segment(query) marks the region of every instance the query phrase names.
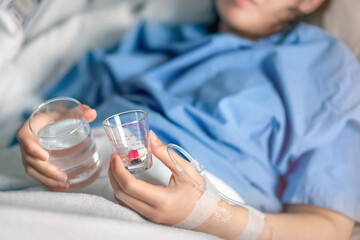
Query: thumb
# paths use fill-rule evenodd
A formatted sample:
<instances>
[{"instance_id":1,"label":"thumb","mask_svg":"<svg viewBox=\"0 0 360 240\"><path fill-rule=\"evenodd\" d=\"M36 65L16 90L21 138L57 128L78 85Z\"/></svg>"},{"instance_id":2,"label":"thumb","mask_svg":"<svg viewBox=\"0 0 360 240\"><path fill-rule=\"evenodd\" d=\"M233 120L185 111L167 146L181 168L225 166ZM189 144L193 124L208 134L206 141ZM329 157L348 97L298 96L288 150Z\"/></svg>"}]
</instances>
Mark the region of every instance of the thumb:
<instances>
[{"instance_id":1,"label":"thumb","mask_svg":"<svg viewBox=\"0 0 360 240\"><path fill-rule=\"evenodd\" d=\"M178 175L179 171L175 165L170 158L167 149L166 145L163 143L161 141L151 129L150 134L150 138L152 153L162 162L173 172L171 173ZM171 150L170 149L172 158L176 158L174 159L182 166L183 166L183 162L189 163L188 162L175 153L173 153L175 152Z\"/></svg>"},{"instance_id":2,"label":"thumb","mask_svg":"<svg viewBox=\"0 0 360 240\"><path fill-rule=\"evenodd\" d=\"M181 166L181 170L177 168L171 159L168 153L166 145L161 142L153 131L150 131L150 137L152 153L170 169L174 176L178 181L176 182L182 182L184 179L188 183L194 184L197 186L200 184L204 184L204 180L202 176L196 170L191 163L181 157L172 150L170 150L171 157ZM175 179L172 177L169 185L174 184Z\"/></svg>"},{"instance_id":3,"label":"thumb","mask_svg":"<svg viewBox=\"0 0 360 240\"><path fill-rule=\"evenodd\" d=\"M96 110L92 109L88 106L83 104L84 115L86 120L89 122L91 122L95 120L97 116L97 114Z\"/></svg>"}]
</instances>

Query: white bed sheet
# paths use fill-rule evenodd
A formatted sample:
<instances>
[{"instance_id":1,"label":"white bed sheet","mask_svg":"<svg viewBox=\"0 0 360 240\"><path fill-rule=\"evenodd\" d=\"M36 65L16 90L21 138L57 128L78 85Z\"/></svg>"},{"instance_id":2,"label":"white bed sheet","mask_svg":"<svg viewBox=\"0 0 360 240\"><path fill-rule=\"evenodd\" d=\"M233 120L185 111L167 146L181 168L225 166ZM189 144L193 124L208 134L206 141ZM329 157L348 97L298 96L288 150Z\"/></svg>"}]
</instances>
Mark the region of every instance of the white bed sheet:
<instances>
[{"instance_id":1,"label":"white bed sheet","mask_svg":"<svg viewBox=\"0 0 360 240\"><path fill-rule=\"evenodd\" d=\"M49 19L45 15L38 25L43 27L35 29L26 43L19 53L17 57L0 65L0 107L1 111L0 118L0 149L4 149L9 143L23 120L21 115L25 111L30 111L42 101L41 97L44 88L62 75L88 50L95 47L110 45L118 41L124 31L136 22L137 18L132 9L132 4L119 1L109 6L79 10L80 6L75 5L75 9L71 9L64 12L65 16L55 16ZM41 22L54 22L53 26L49 28L46 24L41 25ZM64 1L54 1L54 3L63 2ZM57 9L59 4L55 4Z\"/></svg>"}]
</instances>

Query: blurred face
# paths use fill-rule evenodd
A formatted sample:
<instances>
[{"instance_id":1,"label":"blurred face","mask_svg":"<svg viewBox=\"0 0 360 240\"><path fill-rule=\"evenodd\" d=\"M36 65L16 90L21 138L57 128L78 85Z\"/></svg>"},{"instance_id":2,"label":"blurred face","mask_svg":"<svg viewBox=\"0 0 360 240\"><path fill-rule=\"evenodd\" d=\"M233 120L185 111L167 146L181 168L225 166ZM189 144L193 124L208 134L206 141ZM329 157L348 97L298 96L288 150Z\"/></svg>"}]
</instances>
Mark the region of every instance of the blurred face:
<instances>
[{"instance_id":1,"label":"blurred face","mask_svg":"<svg viewBox=\"0 0 360 240\"><path fill-rule=\"evenodd\" d=\"M301 4L308 0L216 0L217 8L221 19L220 28L223 31L236 33L243 36L254 39L265 36L280 31L286 27L290 21L301 15ZM324 0L318 0L319 4L314 7L314 11Z\"/></svg>"}]
</instances>

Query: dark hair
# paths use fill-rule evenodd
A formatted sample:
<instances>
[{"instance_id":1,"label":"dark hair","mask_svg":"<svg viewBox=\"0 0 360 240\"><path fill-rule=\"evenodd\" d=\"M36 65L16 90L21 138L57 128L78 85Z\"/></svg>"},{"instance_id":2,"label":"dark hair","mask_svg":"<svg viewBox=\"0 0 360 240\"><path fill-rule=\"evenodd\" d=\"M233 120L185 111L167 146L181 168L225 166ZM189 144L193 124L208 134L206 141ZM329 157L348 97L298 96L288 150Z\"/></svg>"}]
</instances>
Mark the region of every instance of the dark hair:
<instances>
[{"instance_id":1,"label":"dark hair","mask_svg":"<svg viewBox=\"0 0 360 240\"><path fill-rule=\"evenodd\" d=\"M220 20L220 16L218 12L216 4L216 0L212 0L212 11L214 18L210 31L211 29L211 32L217 32L219 27Z\"/></svg>"}]
</instances>

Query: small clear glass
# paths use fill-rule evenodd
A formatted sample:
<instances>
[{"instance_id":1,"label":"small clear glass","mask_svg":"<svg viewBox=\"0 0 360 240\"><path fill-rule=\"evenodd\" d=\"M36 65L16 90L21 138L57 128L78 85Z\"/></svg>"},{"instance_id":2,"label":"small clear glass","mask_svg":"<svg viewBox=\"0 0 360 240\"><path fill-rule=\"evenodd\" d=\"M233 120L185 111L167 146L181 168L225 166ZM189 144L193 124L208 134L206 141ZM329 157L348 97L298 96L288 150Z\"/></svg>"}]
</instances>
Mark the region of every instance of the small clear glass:
<instances>
[{"instance_id":1,"label":"small clear glass","mask_svg":"<svg viewBox=\"0 0 360 240\"><path fill-rule=\"evenodd\" d=\"M152 167L152 155L149 140L149 128L148 115L146 111L139 110L135 110L117 114L110 117L103 121L103 125L113 150L115 153L119 154L122 159L127 170L133 174L140 173Z\"/></svg>"},{"instance_id":2,"label":"small clear glass","mask_svg":"<svg viewBox=\"0 0 360 240\"><path fill-rule=\"evenodd\" d=\"M29 120L29 126L31 131L37 138L39 143L49 154L49 162L57 167L67 173L70 184L70 189L74 189L83 187L94 181L99 175L101 168L101 163L92 134L91 129L84 116L84 111L81 103L74 99L66 97L61 97L49 100L39 105L32 113Z\"/></svg>"}]
</instances>

